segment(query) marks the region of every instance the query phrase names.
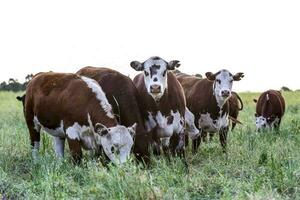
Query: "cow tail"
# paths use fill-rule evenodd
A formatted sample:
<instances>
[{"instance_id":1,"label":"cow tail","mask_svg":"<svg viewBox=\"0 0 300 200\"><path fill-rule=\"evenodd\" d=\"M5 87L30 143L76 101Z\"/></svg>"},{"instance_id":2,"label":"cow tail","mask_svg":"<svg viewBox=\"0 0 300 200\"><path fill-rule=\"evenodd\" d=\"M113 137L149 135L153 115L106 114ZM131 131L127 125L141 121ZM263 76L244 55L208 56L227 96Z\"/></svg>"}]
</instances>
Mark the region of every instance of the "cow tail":
<instances>
[{"instance_id":1,"label":"cow tail","mask_svg":"<svg viewBox=\"0 0 300 200\"><path fill-rule=\"evenodd\" d=\"M241 110L239 111L243 110L243 106L244 108L242 100L238 94L236 95L240 103L241 107L237 109Z\"/></svg>"}]
</instances>

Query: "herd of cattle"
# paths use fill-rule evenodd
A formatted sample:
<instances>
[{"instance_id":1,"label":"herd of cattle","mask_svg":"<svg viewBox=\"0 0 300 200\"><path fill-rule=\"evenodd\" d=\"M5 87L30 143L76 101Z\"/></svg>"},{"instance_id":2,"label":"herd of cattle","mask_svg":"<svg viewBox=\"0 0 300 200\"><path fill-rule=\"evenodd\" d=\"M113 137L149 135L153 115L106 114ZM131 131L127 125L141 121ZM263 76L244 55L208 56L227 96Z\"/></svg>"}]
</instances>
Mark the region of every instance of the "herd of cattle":
<instances>
[{"instance_id":1,"label":"herd of cattle","mask_svg":"<svg viewBox=\"0 0 300 200\"><path fill-rule=\"evenodd\" d=\"M65 139L67 139L72 156L75 162L80 162L82 155L82 149L91 150L114 163L124 163L132 150L138 160L148 163L152 152L156 155L163 153L167 155L179 155L185 161L186 148L190 139L192 143L192 151L196 152L201 142L217 133L223 150L225 153L230 120L234 129L236 123L242 123L237 120L239 111L243 109L243 103L237 93L232 92L233 81L239 81L244 77L243 73L232 74L227 70L221 70L216 73L206 72L206 79L173 71L181 64L176 60L168 62L159 57L152 57L143 62L133 61L129 65L137 71L141 72L132 80L128 77L114 70L106 68L85 67L74 73L63 73L45 72L36 74L27 86L25 95L16 98L22 102L24 114L29 132L33 155L37 155L40 144L40 134L41 128L54 137L54 146L56 154L60 157L64 156ZM263 93L256 102L256 124L257 130L265 128L278 129L285 110L285 103L280 91L270 90Z\"/></svg>"}]
</instances>

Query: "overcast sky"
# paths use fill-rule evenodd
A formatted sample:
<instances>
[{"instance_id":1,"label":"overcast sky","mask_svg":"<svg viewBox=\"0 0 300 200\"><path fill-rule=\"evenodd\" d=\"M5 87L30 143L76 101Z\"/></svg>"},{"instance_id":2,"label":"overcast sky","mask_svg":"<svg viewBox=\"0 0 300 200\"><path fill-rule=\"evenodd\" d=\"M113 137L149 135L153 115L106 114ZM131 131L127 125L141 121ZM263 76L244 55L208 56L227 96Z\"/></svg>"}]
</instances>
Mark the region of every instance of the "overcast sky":
<instances>
[{"instance_id":1,"label":"overcast sky","mask_svg":"<svg viewBox=\"0 0 300 200\"><path fill-rule=\"evenodd\" d=\"M132 76L136 74L129 66L130 61L134 60L143 61L152 56L157 55L168 61L175 59L182 61L180 70L191 74L198 73L203 74L208 71L216 72L224 67L233 73L244 72L246 77L241 81L234 83L234 90L241 91L260 91L272 88L277 89L284 85L293 89L300 89L299 71L300 65L300 5L299 1L280 1L272 0L268 1L258 0L246 1L238 0L234 1L222 0L196 1L157 0L145 1L141 0L99 1L54 0L48 1L34 0L24 0L16 1L0 1L0 82L12 77L23 81L26 74L43 71L74 72L87 65L103 67L110 67Z\"/></svg>"}]
</instances>

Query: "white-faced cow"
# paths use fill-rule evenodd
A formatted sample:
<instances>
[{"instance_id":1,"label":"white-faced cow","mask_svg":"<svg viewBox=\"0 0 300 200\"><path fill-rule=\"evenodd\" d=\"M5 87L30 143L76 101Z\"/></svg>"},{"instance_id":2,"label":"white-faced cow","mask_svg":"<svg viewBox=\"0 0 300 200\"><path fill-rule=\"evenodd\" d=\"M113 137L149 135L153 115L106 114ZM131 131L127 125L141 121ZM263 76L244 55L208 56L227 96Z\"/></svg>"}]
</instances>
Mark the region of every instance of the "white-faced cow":
<instances>
[{"instance_id":1,"label":"white-faced cow","mask_svg":"<svg viewBox=\"0 0 300 200\"><path fill-rule=\"evenodd\" d=\"M146 121L145 124L147 131L155 130L153 134L153 146L157 147L155 152L160 153L161 143L164 151L171 150L172 154L179 153L184 156L184 147L185 149L184 140L185 136L184 132L185 120L185 110L186 104L183 89L173 73L168 70L173 70L180 65L178 60L167 62L159 57L152 57L144 62L133 61L130 64L132 68L138 71L142 71L143 73L138 74L133 81L139 93L139 101L141 105L141 109L142 115Z\"/></svg>"},{"instance_id":2,"label":"white-faced cow","mask_svg":"<svg viewBox=\"0 0 300 200\"><path fill-rule=\"evenodd\" d=\"M130 126L135 123L137 123L136 132L134 143L133 151L136 156L138 160L141 160L148 164L150 155L149 148L149 143L151 139L151 134L146 132L144 125L144 121L141 115L138 100L138 95L137 90L130 78L114 70L106 68L89 67L85 67L81 69L75 74L88 77L93 79L97 81L104 91L109 102L112 105L114 113L117 113L117 118L120 124L126 126Z\"/></svg>"},{"instance_id":3,"label":"white-faced cow","mask_svg":"<svg viewBox=\"0 0 300 200\"><path fill-rule=\"evenodd\" d=\"M201 133L201 137L206 137L206 133L214 133L219 132L220 140L224 153L226 149L228 126L228 122L229 104L227 100L231 96L231 92L233 81L239 81L243 77L243 73L238 73L233 75L227 70L222 70L214 74L210 72L205 73L207 78L203 79L188 75L184 74L176 76L181 84L185 92L187 104L188 109L194 114L196 127L200 129ZM199 137L195 140L193 140L193 151L195 152L200 144L201 138Z\"/></svg>"},{"instance_id":4,"label":"white-faced cow","mask_svg":"<svg viewBox=\"0 0 300 200\"><path fill-rule=\"evenodd\" d=\"M254 101L256 104L256 111L255 115L256 119L256 127L257 131L259 131L266 128L272 129L273 127L276 131L278 130L283 116L285 111L285 101L280 91L273 90L269 90L267 91L262 93L257 101L255 98Z\"/></svg>"},{"instance_id":5,"label":"white-faced cow","mask_svg":"<svg viewBox=\"0 0 300 200\"><path fill-rule=\"evenodd\" d=\"M40 73L34 76L27 86L24 102L24 114L29 131L32 148L35 152L39 149L40 141L40 132L41 128L54 137L55 151L58 156L63 156L65 139L68 141L72 157L76 163L80 162L82 155L82 149L99 151L102 147L107 157L115 163L121 163L125 162L131 150L133 143L133 139L132 135L135 134L135 124L131 127L127 128L118 124L111 107L100 85L94 80L86 77L73 74L46 72L48 73Z\"/></svg>"}]
</instances>

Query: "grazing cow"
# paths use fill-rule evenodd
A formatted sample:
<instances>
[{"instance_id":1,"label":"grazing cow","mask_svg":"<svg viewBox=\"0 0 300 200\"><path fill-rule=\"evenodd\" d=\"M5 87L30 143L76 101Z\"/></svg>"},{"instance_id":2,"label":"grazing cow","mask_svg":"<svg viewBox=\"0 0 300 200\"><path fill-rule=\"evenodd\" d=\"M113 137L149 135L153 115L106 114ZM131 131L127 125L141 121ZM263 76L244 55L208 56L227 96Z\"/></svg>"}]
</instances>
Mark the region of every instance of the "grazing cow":
<instances>
[{"instance_id":1,"label":"grazing cow","mask_svg":"<svg viewBox=\"0 0 300 200\"><path fill-rule=\"evenodd\" d=\"M228 99L229 105L229 115L232 119L232 129L230 130L234 130L235 126L236 126L237 120L239 113L239 111L243 110L243 103L241 99L237 93L232 91L231 93L231 97Z\"/></svg>"},{"instance_id":2,"label":"grazing cow","mask_svg":"<svg viewBox=\"0 0 300 200\"><path fill-rule=\"evenodd\" d=\"M120 124L125 126L129 126L135 123L137 123L136 133L135 138L133 151L138 159L138 160L142 160L146 163L148 163L150 154L148 148L151 135L146 132L144 125L144 121L141 115L139 107L137 90L130 78L114 70L106 68L89 67L85 67L81 69L75 74L86 76L93 79L97 81L104 91L109 102L113 106L114 113L119 113L117 117Z\"/></svg>"},{"instance_id":3,"label":"grazing cow","mask_svg":"<svg viewBox=\"0 0 300 200\"><path fill-rule=\"evenodd\" d=\"M156 148L155 151L159 154L162 145L164 151L168 153L169 149L174 156L177 152L185 158L184 147L185 149L184 141L185 135L184 127L185 129L185 112L186 104L183 89L173 73L168 70L173 70L180 66L179 61L176 60L168 62L159 57L152 57L142 63L137 61L133 61L130 63L131 67L137 71L143 71L143 73L138 74L133 81L139 93L139 101L141 105L141 109L142 115L145 120L145 125L148 132L154 129L152 146Z\"/></svg>"},{"instance_id":4,"label":"grazing cow","mask_svg":"<svg viewBox=\"0 0 300 200\"><path fill-rule=\"evenodd\" d=\"M76 163L80 162L82 156L82 152L81 148L88 150L93 150L98 151L102 148L109 159L115 163L123 163L129 155L133 142L132 134L134 136L136 124L129 128L119 125L112 111L112 108L107 99L101 87L95 80L86 77L73 74L48 72L46 73L40 73L34 76L27 86L24 102L24 113L30 136L33 153L38 151L40 143L40 132L41 128L54 137L55 151L58 156L62 157L64 154L64 147L65 139L67 138L72 157Z\"/></svg>"},{"instance_id":5,"label":"grazing cow","mask_svg":"<svg viewBox=\"0 0 300 200\"><path fill-rule=\"evenodd\" d=\"M254 101L256 104L256 111L255 115L256 119L256 127L257 131L259 131L265 128L270 128L270 129L274 128L275 130L279 130L280 123L285 111L285 101L280 91L273 90L269 90L267 91L262 93L257 101L255 98Z\"/></svg>"},{"instance_id":6,"label":"grazing cow","mask_svg":"<svg viewBox=\"0 0 300 200\"><path fill-rule=\"evenodd\" d=\"M227 100L230 98L233 81L239 81L243 77L243 73L238 73L233 75L227 70L222 70L214 74L210 72L205 73L207 78L203 79L188 75L184 74L178 75L177 78L181 84L185 92L187 104L188 109L194 114L196 127L201 128L201 137L206 137L207 133L214 133L219 132L220 142L224 152L226 151L226 149L228 126L229 104ZM200 144L201 139L200 137L193 141L193 152L195 152Z\"/></svg>"}]
</instances>

